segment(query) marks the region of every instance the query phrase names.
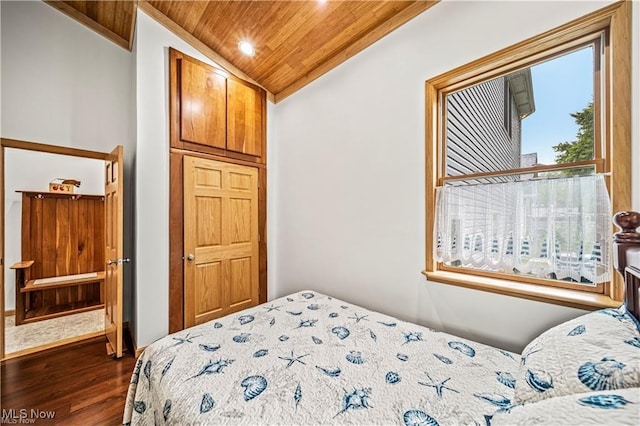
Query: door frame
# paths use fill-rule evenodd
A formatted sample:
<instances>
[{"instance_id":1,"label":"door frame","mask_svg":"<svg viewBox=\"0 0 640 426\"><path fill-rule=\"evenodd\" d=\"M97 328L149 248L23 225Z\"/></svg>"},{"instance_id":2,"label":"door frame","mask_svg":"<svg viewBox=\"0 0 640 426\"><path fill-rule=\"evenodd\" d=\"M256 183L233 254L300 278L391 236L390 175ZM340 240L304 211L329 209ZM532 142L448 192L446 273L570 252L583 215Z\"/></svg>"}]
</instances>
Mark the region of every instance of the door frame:
<instances>
[{"instance_id":1,"label":"door frame","mask_svg":"<svg viewBox=\"0 0 640 426\"><path fill-rule=\"evenodd\" d=\"M258 303L265 303L267 299L267 164L241 160L199 152L170 148L170 155L169 243L169 332L173 333L184 329L184 245L183 230L184 226L183 161L185 155L257 168L258 172L258 231L259 235L258 250L259 286Z\"/></svg>"},{"instance_id":2,"label":"door frame","mask_svg":"<svg viewBox=\"0 0 640 426\"><path fill-rule=\"evenodd\" d=\"M5 359L5 329L4 322L5 302L4 297L5 255L4 251L5 239L5 208L4 204L5 196L5 177L4 158L5 148L10 148L54 154L85 158L101 160L108 160L112 154L103 152L86 150L19 140L4 138L0 138L1 151L0 154L0 232L2 247L0 250L0 347L0 359L4 361Z\"/></svg>"}]
</instances>

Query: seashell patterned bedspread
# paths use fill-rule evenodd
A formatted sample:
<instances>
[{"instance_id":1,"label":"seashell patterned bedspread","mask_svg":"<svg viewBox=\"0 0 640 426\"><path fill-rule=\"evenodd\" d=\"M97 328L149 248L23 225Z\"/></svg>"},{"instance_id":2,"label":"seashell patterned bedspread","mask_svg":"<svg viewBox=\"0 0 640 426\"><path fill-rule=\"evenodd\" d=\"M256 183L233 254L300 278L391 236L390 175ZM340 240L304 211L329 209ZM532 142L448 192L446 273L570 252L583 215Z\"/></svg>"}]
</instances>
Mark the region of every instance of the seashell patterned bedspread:
<instances>
[{"instance_id":1,"label":"seashell patterned bedspread","mask_svg":"<svg viewBox=\"0 0 640 426\"><path fill-rule=\"evenodd\" d=\"M289 424L403 424L410 425L485 424L496 411L510 406L514 395L515 377L520 360L518 355L396 319L311 291L304 291L167 336L147 347L137 362L128 392L123 423L132 425Z\"/></svg>"}]
</instances>

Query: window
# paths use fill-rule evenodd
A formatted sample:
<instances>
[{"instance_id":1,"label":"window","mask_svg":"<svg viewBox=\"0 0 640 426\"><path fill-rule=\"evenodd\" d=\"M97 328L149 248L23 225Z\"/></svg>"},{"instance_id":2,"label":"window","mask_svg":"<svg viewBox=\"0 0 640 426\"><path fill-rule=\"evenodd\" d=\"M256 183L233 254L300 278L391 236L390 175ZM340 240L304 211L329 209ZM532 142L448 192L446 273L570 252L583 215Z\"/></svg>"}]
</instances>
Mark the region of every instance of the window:
<instances>
[{"instance_id":1,"label":"window","mask_svg":"<svg viewBox=\"0 0 640 426\"><path fill-rule=\"evenodd\" d=\"M628 4L621 2L426 82L427 194L427 254L425 275L431 280L582 307L612 305L614 300L622 300L621 283L610 266L611 212L630 207L630 75L622 64L630 64L630 9ZM567 135L566 119L575 122L572 135ZM546 111L568 103L564 110Z\"/></svg>"}]
</instances>

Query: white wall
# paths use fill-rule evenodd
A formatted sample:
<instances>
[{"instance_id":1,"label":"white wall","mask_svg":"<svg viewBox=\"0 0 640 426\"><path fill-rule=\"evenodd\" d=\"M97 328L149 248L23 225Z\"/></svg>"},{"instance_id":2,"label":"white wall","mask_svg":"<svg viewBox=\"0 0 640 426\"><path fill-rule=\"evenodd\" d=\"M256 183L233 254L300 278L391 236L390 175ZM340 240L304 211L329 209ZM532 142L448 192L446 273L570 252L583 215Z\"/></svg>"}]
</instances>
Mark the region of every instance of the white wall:
<instances>
[{"instance_id":1,"label":"white wall","mask_svg":"<svg viewBox=\"0 0 640 426\"><path fill-rule=\"evenodd\" d=\"M105 152L110 152L118 144L123 145L125 153L125 256L131 256L132 244L132 199L130 191L135 144L135 82L132 70L133 55L43 2L25 1L1 1L1 110L0 133L2 137ZM131 280L129 269L125 268L125 289L124 320L130 317Z\"/></svg>"},{"instance_id":2,"label":"white wall","mask_svg":"<svg viewBox=\"0 0 640 426\"><path fill-rule=\"evenodd\" d=\"M169 237L168 233L169 215L169 131L168 92L169 88L168 71L168 48L172 47L190 56L215 66L213 62L138 9L136 34L137 122L137 134L138 146L136 166L137 175L136 186L136 223L137 251L136 280L137 293L135 302L136 328L136 342L139 347L145 346L168 333L168 291ZM267 119L268 139L271 132L272 103L267 104Z\"/></svg>"},{"instance_id":3,"label":"white wall","mask_svg":"<svg viewBox=\"0 0 640 426\"><path fill-rule=\"evenodd\" d=\"M277 276L272 298L309 287L405 319L519 352L526 343L549 326L581 314L579 310L451 286L426 282L420 272L425 266L425 217L424 84L425 80L595 10L607 3L591 2L445 2L440 3L276 106L275 157L271 157L271 167L278 171L268 189L275 192L275 206L268 219L277 231L276 252L271 251L269 267L275 265ZM634 169L638 170L638 116L634 113ZM636 107L638 99L638 44L634 66ZM638 177L636 173L634 184L637 208Z\"/></svg>"},{"instance_id":4,"label":"white wall","mask_svg":"<svg viewBox=\"0 0 640 426\"><path fill-rule=\"evenodd\" d=\"M578 315L582 311L426 282L420 274L424 266L424 80L598 8L601 2L457 2L445 1L276 106L268 104L269 194L268 200L269 282L270 299L303 288L314 288L378 310L517 351L538 332L556 322ZM167 333L168 299L168 45L209 63L206 58L139 11L133 55L43 3L1 1L1 136L109 152L117 143L125 146L126 211L125 216L125 256L138 252L131 269L125 269L125 317L134 322L137 345L142 347ZM634 207L639 208L638 113L634 114ZM634 49L634 110L638 112L640 70L637 43ZM129 274L135 267L137 284L133 295ZM634 22L640 22L639 8L634 3ZM129 314L129 300L135 300L134 314ZM638 25L634 27L634 40L640 40ZM504 313L509 321L491 318Z\"/></svg>"},{"instance_id":5,"label":"white wall","mask_svg":"<svg viewBox=\"0 0 640 426\"><path fill-rule=\"evenodd\" d=\"M104 195L104 161L30 151L11 149L5 149L5 265L9 266L23 260L21 254L21 246L22 194L15 191L48 191L48 182L59 177L76 179L81 181L81 186L74 191L79 194ZM5 310L13 310L15 306L15 271L5 267Z\"/></svg>"}]
</instances>

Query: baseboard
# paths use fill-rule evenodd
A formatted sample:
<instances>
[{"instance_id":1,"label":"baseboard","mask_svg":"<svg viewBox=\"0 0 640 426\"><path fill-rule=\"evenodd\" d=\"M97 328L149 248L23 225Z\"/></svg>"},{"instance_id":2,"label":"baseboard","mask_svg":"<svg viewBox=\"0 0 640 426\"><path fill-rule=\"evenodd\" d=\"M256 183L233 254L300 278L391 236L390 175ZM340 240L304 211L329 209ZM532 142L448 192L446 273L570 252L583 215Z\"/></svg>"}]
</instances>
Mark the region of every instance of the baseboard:
<instances>
[{"instance_id":1,"label":"baseboard","mask_svg":"<svg viewBox=\"0 0 640 426\"><path fill-rule=\"evenodd\" d=\"M146 346L139 348L138 347L135 338L135 334L129 322L127 322L123 324L123 329L126 330L130 343L132 351L130 351L134 354L135 358L138 358L142 352L143 352L146 347Z\"/></svg>"},{"instance_id":2,"label":"baseboard","mask_svg":"<svg viewBox=\"0 0 640 426\"><path fill-rule=\"evenodd\" d=\"M7 316L11 316L15 315L15 310L5 310L4 313L5 318Z\"/></svg>"},{"instance_id":3,"label":"baseboard","mask_svg":"<svg viewBox=\"0 0 640 426\"><path fill-rule=\"evenodd\" d=\"M142 346L144 347L136 348L135 351L135 357L137 358L143 353L146 348L146 346Z\"/></svg>"}]
</instances>

